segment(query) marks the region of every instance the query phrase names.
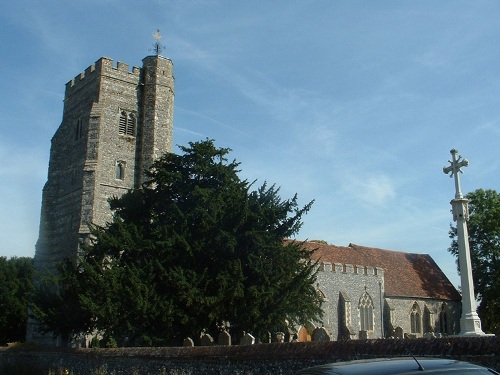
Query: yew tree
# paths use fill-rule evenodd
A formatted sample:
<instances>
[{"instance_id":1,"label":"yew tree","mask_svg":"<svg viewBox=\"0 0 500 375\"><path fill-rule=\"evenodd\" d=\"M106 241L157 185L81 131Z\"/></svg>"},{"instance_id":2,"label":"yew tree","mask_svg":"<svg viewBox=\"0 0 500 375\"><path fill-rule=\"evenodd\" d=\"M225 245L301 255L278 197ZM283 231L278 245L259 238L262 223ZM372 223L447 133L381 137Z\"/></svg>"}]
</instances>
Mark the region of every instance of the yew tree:
<instances>
[{"instance_id":1,"label":"yew tree","mask_svg":"<svg viewBox=\"0 0 500 375\"><path fill-rule=\"evenodd\" d=\"M65 272L76 273L83 281L78 291L81 308L92 315L91 328L103 332L118 342L128 342L137 345L160 345L179 344L187 337L197 339L203 329L216 336L222 321L237 338L244 330L260 338L264 333L289 328L298 323L317 320L321 315L321 303L315 289L315 274L310 252L304 249L301 242L290 240L301 228L303 215L310 209L312 202L300 208L296 195L289 199L282 199L276 186L265 183L254 189L255 184L239 178L239 163L228 159L229 149L216 147L211 139L180 147L181 154L167 154L157 161L146 174L147 182L141 187L109 202L114 214L113 221L102 227L92 226L92 242L85 246L82 257L76 266L66 266Z\"/></svg>"},{"instance_id":2,"label":"yew tree","mask_svg":"<svg viewBox=\"0 0 500 375\"><path fill-rule=\"evenodd\" d=\"M3 346L10 342L19 342L25 340L26 330L26 325L28 318L28 311L29 299L33 291L33 278L34 274L33 259L25 257L19 258L15 257L8 259L5 257L0 257L0 346Z\"/></svg>"},{"instance_id":3,"label":"yew tree","mask_svg":"<svg viewBox=\"0 0 500 375\"><path fill-rule=\"evenodd\" d=\"M493 190L478 189L467 194L466 197L469 201L469 219L467 223L468 228L470 252L476 298L479 302L478 313L482 322L483 329L488 332L500 334L500 317L498 313L500 306L500 194ZM455 226L449 230L452 241L449 251L458 258L457 230Z\"/></svg>"}]
</instances>

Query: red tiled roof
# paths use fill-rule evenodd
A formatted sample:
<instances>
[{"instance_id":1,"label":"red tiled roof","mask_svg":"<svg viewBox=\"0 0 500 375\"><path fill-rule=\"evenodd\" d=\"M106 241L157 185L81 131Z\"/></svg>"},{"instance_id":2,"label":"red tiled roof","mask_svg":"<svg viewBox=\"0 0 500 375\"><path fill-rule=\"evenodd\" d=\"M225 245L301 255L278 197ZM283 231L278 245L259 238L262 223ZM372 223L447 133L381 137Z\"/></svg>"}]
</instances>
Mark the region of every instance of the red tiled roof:
<instances>
[{"instance_id":1,"label":"red tiled roof","mask_svg":"<svg viewBox=\"0 0 500 375\"><path fill-rule=\"evenodd\" d=\"M315 250L312 259L326 262L357 265L373 267L379 267L384 269L384 283L386 296L433 298L449 300L460 300L461 296L429 254L415 254L367 247L351 244L347 247L330 245L314 242L305 242L304 246L309 250Z\"/></svg>"}]
</instances>

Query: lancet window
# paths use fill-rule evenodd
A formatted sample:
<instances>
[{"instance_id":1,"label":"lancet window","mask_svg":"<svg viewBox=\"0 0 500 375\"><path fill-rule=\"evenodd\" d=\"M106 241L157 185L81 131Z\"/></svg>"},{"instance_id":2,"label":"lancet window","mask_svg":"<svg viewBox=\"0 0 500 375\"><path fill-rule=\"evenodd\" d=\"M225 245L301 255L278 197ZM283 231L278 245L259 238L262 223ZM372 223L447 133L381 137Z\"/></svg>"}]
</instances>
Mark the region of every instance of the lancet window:
<instances>
[{"instance_id":1,"label":"lancet window","mask_svg":"<svg viewBox=\"0 0 500 375\"><path fill-rule=\"evenodd\" d=\"M439 313L439 324L440 332L444 334L445 334L449 333L448 326L448 316L447 307L445 303L443 303L441 307L441 309Z\"/></svg>"},{"instance_id":2,"label":"lancet window","mask_svg":"<svg viewBox=\"0 0 500 375\"><path fill-rule=\"evenodd\" d=\"M420 308L417 303L418 302L414 302L410 315L411 327L411 333L421 333L421 312Z\"/></svg>"},{"instance_id":3,"label":"lancet window","mask_svg":"<svg viewBox=\"0 0 500 375\"><path fill-rule=\"evenodd\" d=\"M75 135L75 140L78 140L83 137L83 123L81 118L80 117L77 121Z\"/></svg>"},{"instance_id":4,"label":"lancet window","mask_svg":"<svg viewBox=\"0 0 500 375\"><path fill-rule=\"evenodd\" d=\"M358 305L360 316L360 327L362 331L374 331L373 324L373 309L374 307L372 299L366 291L362 296L359 301L359 305Z\"/></svg>"},{"instance_id":5,"label":"lancet window","mask_svg":"<svg viewBox=\"0 0 500 375\"><path fill-rule=\"evenodd\" d=\"M119 161L116 163L115 178L118 180L122 180L124 179L125 171L125 162L121 161Z\"/></svg>"}]
</instances>

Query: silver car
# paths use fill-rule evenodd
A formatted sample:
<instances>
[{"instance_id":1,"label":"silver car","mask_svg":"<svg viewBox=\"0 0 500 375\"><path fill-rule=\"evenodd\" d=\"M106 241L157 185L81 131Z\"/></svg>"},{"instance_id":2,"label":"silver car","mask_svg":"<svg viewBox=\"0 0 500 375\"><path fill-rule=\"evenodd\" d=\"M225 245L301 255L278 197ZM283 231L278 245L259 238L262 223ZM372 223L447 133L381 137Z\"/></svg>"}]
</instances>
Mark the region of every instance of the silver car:
<instances>
[{"instance_id":1,"label":"silver car","mask_svg":"<svg viewBox=\"0 0 500 375\"><path fill-rule=\"evenodd\" d=\"M410 357L403 357L401 358L360 360L345 362L340 362L317 366L301 370L296 375L331 374L345 374L354 375L363 374L367 375L376 374L417 374L421 375L426 374L446 374L450 375L457 374L470 374L474 375L487 374L499 374L498 372L484 367L466 362L449 359L416 358Z\"/></svg>"}]
</instances>

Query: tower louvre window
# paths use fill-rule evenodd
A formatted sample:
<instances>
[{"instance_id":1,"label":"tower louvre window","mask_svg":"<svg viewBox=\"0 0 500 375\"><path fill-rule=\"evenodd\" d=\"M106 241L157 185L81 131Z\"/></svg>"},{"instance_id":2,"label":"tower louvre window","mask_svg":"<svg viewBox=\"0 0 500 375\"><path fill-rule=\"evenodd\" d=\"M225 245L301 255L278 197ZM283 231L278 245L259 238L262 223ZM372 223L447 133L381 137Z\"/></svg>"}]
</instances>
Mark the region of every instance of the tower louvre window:
<instances>
[{"instance_id":1,"label":"tower louvre window","mask_svg":"<svg viewBox=\"0 0 500 375\"><path fill-rule=\"evenodd\" d=\"M126 134L131 136L135 136L135 116L131 113L130 112L128 116L127 125Z\"/></svg>"},{"instance_id":2,"label":"tower louvre window","mask_svg":"<svg viewBox=\"0 0 500 375\"><path fill-rule=\"evenodd\" d=\"M136 118L133 112L120 111L119 126L119 134L131 136L135 136L136 124Z\"/></svg>"},{"instance_id":3,"label":"tower louvre window","mask_svg":"<svg viewBox=\"0 0 500 375\"><path fill-rule=\"evenodd\" d=\"M127 116L125 112L123 110L120 114L119 127L119 133L122 134L126 134L127 122Z\"/></svg>"}]
</instances>

